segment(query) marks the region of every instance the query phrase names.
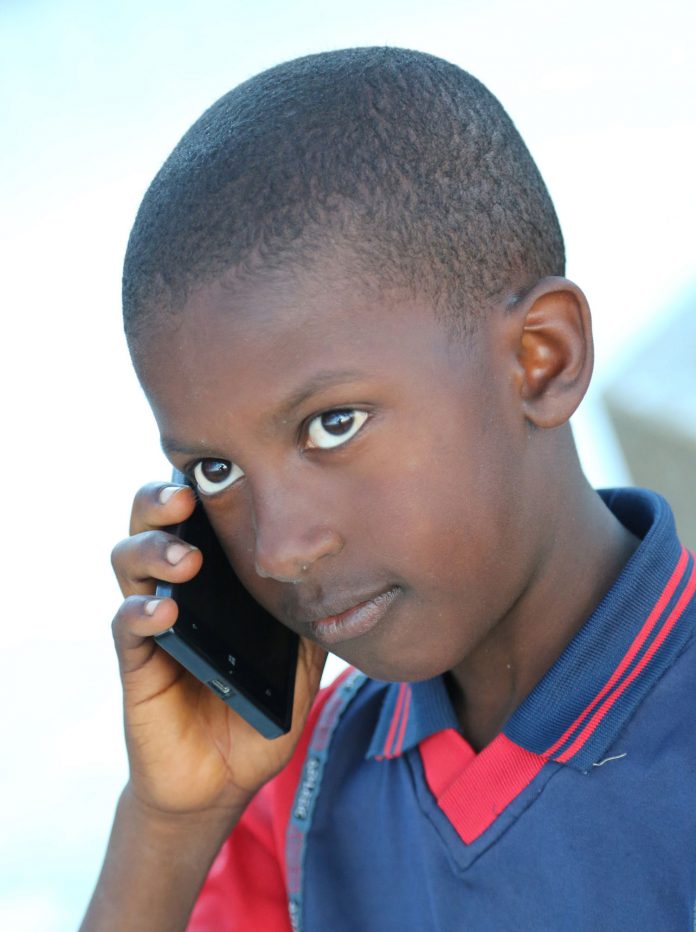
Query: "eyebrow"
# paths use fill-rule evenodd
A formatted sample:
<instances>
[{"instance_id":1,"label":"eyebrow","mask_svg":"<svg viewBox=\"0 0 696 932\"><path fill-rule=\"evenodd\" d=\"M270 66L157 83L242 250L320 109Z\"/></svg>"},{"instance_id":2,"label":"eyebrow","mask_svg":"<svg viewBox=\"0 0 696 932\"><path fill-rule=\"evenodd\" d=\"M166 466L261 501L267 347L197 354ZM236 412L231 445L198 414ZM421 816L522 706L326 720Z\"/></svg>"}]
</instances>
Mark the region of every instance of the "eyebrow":
<instances>
[{"instance_id":1,"label":"eyebrow","mask_svg":"<svg viewBox=\"0 0 696 932\"><path fill-rule=\"evenodd\" d=\"M177 439L173 437L162 436L160 439L160 446L165 454L176 453L194 456L200 456L208 451L211 455L215 452L205 444L201 444L196 446L190 446L183 444Z\"/></svg>"},{"instance_id":2,"label":"eyebrow","mask_svg":"<svg viewBox=\"0 0 696 932\"><path fill-rule=\"evenodd\" d=\"M280 407L270 415L270 419L277 424L281 424L298 408L309 398L318 392L332 386L352 382L364 377L364 372L346 369L340 370L320 370L293 391L282 403ZM202 444L195 447L183 444L175 438L163 436L160 441L161 447L165 453L177 453L193 455L200 455L206 452L206 445ZM209 451L212 455L214 451L210 447Z\"/></svg>"},{"instance_id":3,"label":"eyebrow","mask_svg":"<svg viewBox=\"0 0 696 932\"><path fill-rule=\"evenodd\" d=\"M335 385L351 382L364 377L364 373L357 370L344 369L340 370L330 369L332 370L322 370L316 373L288 396L277 411L273 413L272 419L277 422L285 419L305 402L310 397L320 391Z\"/></svg>"}]
</instances>

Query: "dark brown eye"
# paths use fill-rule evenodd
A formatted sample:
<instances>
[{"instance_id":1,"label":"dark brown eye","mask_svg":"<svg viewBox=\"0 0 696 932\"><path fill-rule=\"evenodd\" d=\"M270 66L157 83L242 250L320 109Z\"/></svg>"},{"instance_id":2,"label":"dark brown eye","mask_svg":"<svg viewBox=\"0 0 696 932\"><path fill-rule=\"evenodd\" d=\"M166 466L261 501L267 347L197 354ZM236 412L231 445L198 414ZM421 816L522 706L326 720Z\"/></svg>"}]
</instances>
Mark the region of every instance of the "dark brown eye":
<instances>
[{"instance_id":1,"label":"dark brown eye","mask_svg":"<svg viewBox=\"0 0 696 932\"><path fill-rule=\"evenodd\" d=\"M217 483L222 482L228 477L231 471L231 465L229 462L220 460L205 460L200 463L201 472L209 481Z\"/></svg>"},{"instance_id":2,"label":"dark brown eye","mask_svg":"<svg viewBox=\"0 0 696 932\"><path fill-rule=\"evenodd\" d=\"M355 435L368 418L368 414L358 409L336 409L319 415L311 420L307 431L308 435L307 446L311 448L327 449L341 445Z\"/></svg>"},{"instance_id":3,"label":"dark brown eye","mask_svg":"<svg viewBox=\"0 0 696 932\"><path fill-rule=\"evenodd\" d=\"M348 431L352 425L354 420L354 412L347 410L329 412L320 416L321 424L322 428L331 434L338 436L342 435Z\"/></svg>"},{"instance_id":4,"label":"dark brown eye","mask_svg":"<svg viewBox=\"0 0 696 932\"><path fill-rule=\"evenodd\" d=\"M210 458L202 460L195 464L193 472L199 493L206 495L213 495L228 487L244 475L243 471L235 464L228 461Z\"/></svg>"}]
</instances>

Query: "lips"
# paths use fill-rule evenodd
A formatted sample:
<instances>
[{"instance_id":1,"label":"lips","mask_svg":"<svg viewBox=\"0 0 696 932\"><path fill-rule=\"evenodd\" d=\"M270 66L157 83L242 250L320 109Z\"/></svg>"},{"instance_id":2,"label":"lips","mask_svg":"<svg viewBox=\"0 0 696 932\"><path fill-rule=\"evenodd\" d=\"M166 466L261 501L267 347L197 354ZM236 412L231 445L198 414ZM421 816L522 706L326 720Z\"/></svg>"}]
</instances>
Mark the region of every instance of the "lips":
<instances>
[{"instance_id":1,"label":"lips","mask_svg":"<svg viewBox=\"0 0 696 932\"><path fill-rule=\"evenodd\" d=\"M315 639L321 643L328 646L366 634L380 623L401 591L397 585L373 596L356 602L346 608L310 621L309 626Z\"/></svg>"}]
</instances>

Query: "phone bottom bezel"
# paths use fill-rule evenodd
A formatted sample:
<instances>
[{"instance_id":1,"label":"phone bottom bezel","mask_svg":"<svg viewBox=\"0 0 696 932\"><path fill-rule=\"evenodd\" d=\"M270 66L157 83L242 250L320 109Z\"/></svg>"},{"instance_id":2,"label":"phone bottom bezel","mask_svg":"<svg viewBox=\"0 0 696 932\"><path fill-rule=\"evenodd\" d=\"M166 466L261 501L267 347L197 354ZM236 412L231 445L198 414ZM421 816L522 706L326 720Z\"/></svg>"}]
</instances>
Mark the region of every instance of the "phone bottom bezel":
<instances>
[{"instance_id":1,"label":"phone bottom bezel","mask_svg":"<svg viewBox=\"0 0 696 932\"><path fill-rule=\"evenodd\" d=\"M287 699L287 717L285 721L279 720L272 712L261 709L258 701L251 698L240 684L232 681L230 677L216 668L209 658L189 645L184 639L180 637L174 627L154 637L155 641L186 669L222 701L239 714L253 727L268 739L279 737L290 730L292 719L292 707L294 692L294 681L290 687ZM227 685L231 691L229 695L224 695L211 684L215 681Z\"/></svg>"}]
</instances>

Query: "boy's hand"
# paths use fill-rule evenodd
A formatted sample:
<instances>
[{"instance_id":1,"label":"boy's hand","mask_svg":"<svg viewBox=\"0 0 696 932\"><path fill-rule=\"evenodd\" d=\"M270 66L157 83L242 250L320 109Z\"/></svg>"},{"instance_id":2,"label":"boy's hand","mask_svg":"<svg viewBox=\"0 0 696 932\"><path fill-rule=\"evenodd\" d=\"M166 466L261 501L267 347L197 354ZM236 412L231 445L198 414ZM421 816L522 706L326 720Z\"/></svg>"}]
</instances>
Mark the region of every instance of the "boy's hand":
<instances>
[{"instance_id":1,"label":"boy's hand","mask_svg":"<svg viewBox=\"0 0 696 932\"><path fill-rule=\"evenodd\" d=\"M287 763L297 743L318 688L326 654L319 646L303 639L300 644L291 733L271 741L264 738L156 644L151 636L166 631L177 619L177 604L171 599L154 600L156 580L179 583L194 577L202 565L201 553L161 528L183 522L192 512L196 501L191 489L153 482L137 492L132 511L130 536L113 548L112 563L125 600L114 618L113 629L123 685L126 740L131 770L130 791L144 809L166 816L177 816L221 809L239 813L256 791Z\"/></svg>"}]
</instances>

